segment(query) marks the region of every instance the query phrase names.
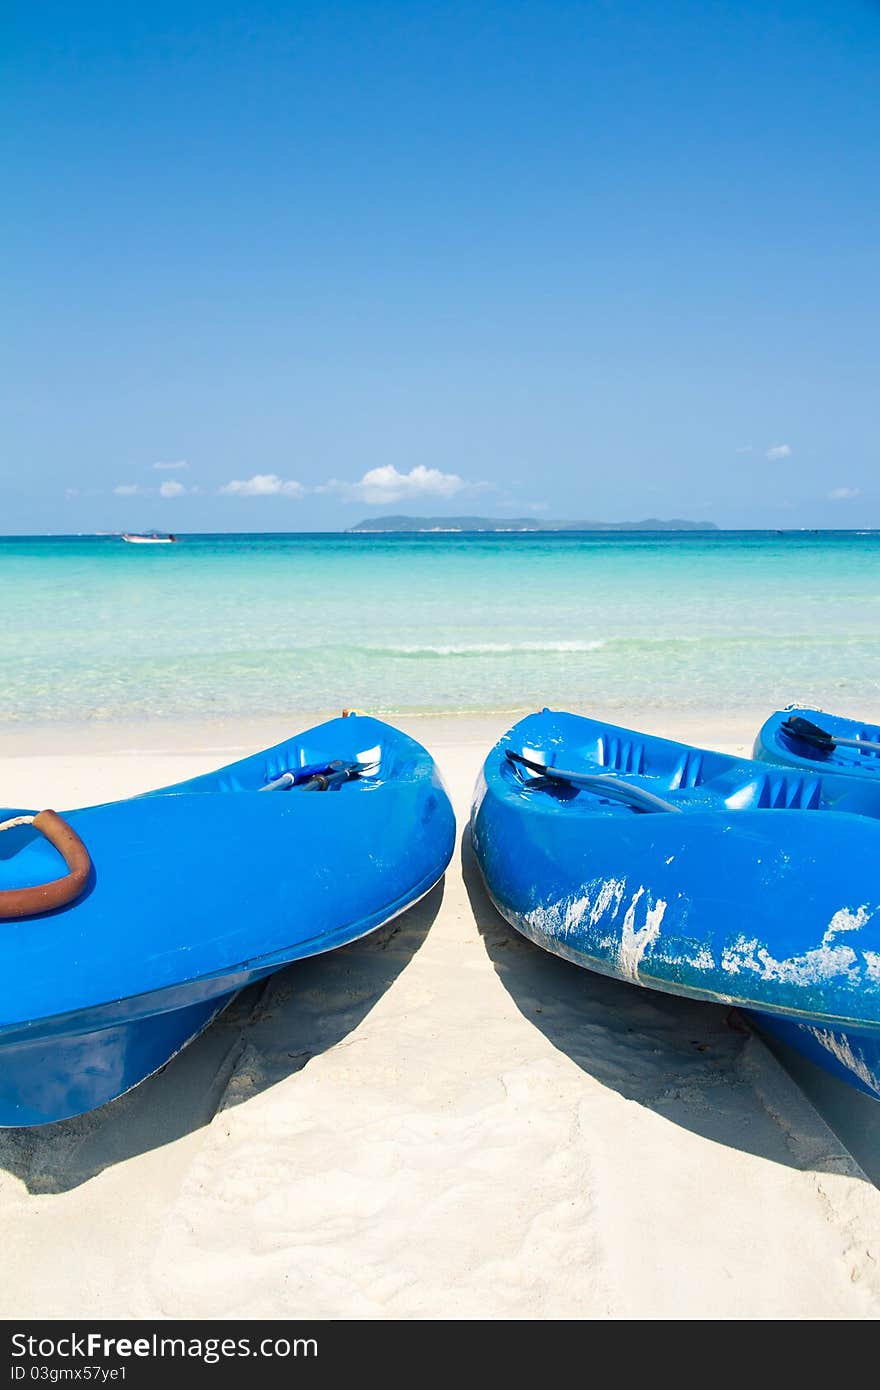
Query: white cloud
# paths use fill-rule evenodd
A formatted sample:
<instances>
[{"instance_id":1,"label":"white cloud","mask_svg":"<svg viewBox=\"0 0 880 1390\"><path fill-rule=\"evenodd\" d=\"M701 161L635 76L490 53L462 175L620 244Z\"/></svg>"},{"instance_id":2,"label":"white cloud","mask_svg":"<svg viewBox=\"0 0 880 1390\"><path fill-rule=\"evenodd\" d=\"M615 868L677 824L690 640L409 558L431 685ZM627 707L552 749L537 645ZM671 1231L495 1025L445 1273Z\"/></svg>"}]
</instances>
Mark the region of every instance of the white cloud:
<instances>
[{"instance_id":1,"label":"white cloud","mask_svg":"<svg viewBox=\"0 0 880 1390\"><path fill-rule=\"evenodd\" d=\"M154 470L161 471L177 471L186 469L190 466L187 460L179 460L170 462L155 462L152 466Z\"/></svg>"},{"instance_id":2,"label":"white cloud","mask_svg":"<svg viewBox=\"0 0 880 1390\"><path fill-rule=\"evenodd\" d=\"M841 486L833 489L828 493L828 500L851 500L857 497L860 493L860 489L856 487Z\"/></svg>"},{"instance_id":3,"label":"white cloud","mask_svg":"<svg viewBox=\"0 0 880 1390\"><path fill-rule=\"evenodd\" d=\"M767 449L766 454L767 459L773 461L781 460L790 457L792 453L792 447L786 443L775 445Z\"/></svg>"},{"instance_id":4,"label":"white cloud","mask_svg":"<svg viewBox=\"0 0 880 1390\"><path fill-rule=\"evenodd\" d=\"M113 494L122 497L143 497L155 495L156 489L151 487L145 487L136 483L120 484L113 488ZM188 490L183 484L175 480L166 480L159 485L158 490L160 496L167 499L174 498L185 494ZM194 487L191 491L197 491Z\"/></svg>"},{"instance_id":5,"label":"white cloud","mask_svg":"<svg viewBox=\"0 0 880 1390\"><path fill-rule=\"evenodd\" d=\"M221 487L219 491L223 494L243 496L269 496L282 495L298 498L303 496L305 490L299 482L292 480L282 480L277 474L257 474L246 480L233 480Z\"/></svg>"},{"instance_id":6,"label":"white cloud","mask_svg":"<svg viewBox=\"0 0 880 1390\"><path fill-rule=\"evenodd\" d=\"M457 474L417 465L408 472L402 472L392 465L383 465L369 470L356 482L334 479L308 488L295 480L285 480L275 473L256 474L246 480L234 479L219 488L221 494L243 496L287 496L299 499L307 494L337 494L346 502L358 502L376 505L385 505L408 499L424 497L450 498L464 491L484 491L488 485L484 483L469 483Z\"/></svg>"},{"instance_id":7,"label":"white cloud","mask_svg":"<svg viewBox=\"0 0 880 1390\"><path fill-rule=\"evenodd\" d=\"M405 474L392 465L384 465L368 470L357 483L342 482L334 479L315 490L319 492L339 492L346 502L362 502L375 505L389 504L408 499L426 497L450 498L465 490L480 490L485 485L468 483L457 474L417 465Z\"/></svg>"}]
</instances>

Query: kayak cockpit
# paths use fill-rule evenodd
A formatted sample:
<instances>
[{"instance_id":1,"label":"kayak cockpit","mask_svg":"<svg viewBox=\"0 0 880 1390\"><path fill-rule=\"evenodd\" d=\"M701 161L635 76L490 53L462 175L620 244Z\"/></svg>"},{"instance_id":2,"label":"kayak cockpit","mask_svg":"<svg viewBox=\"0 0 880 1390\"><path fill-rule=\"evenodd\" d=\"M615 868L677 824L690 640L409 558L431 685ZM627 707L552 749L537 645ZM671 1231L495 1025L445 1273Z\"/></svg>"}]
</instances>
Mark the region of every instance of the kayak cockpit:
<instances>
[{"instance_id":1,"label":"kayak cockpit","mask_svg":"<svg viewBox=\"0 0 880 1390\"><path fill-rule=\"evenodd\" d=\"M826 772L880 781L880 726L807 708L789 707L770 716L757 734L753 755L760 760L789 766L810 767Z\"/></svg>"},{"instance_id":2,"label":"kayak cockpit","mask_svg":"<svg viewBox=\"0 0 880 1390\"><path fill-rule=\"evenodd\" d=\"M503 740L494 770L508 794L527 796L586 814L634 815L652 811L832 810L880 815L880 790L854 786L852 780L811 767L771 766L710 750L687 747L672 741L635 734L580 717L544 711L519 723L515 741Z\"/></svg>"},{"instance_id":3,"label":"kayak cockpit","mask_svg":"<svg viewBox=\"0 0 880 1390\"><path fill-rule=\"evenodd\" d=\"M191 795L272 791L286 792L303 788L311 783L310 790L346 791L354 783L363 792L388 784L417 780L424 775L423 765L413 751L416 746L411 740L389 738L387 726L367 716L350 716L343 719L336 719L260 752L205 774L142 795L147 796Z\"/></svg>"}]
</instances>

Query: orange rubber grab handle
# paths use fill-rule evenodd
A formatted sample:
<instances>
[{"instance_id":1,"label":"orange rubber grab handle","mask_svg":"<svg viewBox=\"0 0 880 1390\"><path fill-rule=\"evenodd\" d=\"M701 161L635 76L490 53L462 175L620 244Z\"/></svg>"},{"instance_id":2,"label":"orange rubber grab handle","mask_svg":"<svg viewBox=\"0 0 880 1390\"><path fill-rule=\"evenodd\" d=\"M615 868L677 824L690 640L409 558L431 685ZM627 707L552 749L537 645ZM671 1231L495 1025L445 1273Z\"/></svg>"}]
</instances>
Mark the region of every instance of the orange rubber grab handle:
<instances>
[{"instance_id":1,"label":"orange rubber grab handle","mask_svg":"<svg viewBox=\"0 0 880 1390\"><path fill-rule=\"evenodd\" d=\"M65 876L40 885L0 891L0 921L49 912L74 900L84 890L91 868L91 860L85 845L73 829L53 810L43 810L35 816L32 823L59 852L64 859L69 871Z\"/></svg>"}]
</instances>

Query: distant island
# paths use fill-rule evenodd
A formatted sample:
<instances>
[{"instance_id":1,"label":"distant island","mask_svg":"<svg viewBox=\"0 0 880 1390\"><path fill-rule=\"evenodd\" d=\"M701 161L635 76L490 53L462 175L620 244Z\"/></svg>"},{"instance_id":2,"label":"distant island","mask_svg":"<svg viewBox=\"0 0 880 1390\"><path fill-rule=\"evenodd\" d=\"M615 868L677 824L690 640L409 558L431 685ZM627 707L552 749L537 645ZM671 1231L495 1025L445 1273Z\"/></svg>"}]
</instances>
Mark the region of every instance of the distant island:
<instances>
[{"instance_id":1,"label":"distant island","mask_svg":"<svg viewBox=\"0 0 880 1390\"><path fill-rule=\"evenodd\" d=\"M719 529L715 523L674 518L667 520L652 518L639 521L603 522L592 520L563 521L528 518L490 518L474 516L422 517L393 515L366 519L350 529L358 533L484 531L488 532L611 531L644 531L655 532L678 531L715 531Z\"/></svg>"}]
</instances>

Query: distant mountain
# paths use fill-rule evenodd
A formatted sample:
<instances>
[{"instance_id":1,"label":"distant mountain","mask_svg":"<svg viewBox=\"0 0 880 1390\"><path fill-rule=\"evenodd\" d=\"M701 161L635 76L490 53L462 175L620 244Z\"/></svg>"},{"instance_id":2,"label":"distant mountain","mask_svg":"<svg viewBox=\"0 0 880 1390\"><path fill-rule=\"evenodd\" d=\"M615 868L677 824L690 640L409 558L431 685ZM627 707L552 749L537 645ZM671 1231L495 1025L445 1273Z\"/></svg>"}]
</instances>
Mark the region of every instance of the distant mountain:
<instances>
[{"instance_id":1,"label":"distant mountain","mask_svg":"<svg viewBox=\"0 0 880 1390\"><path fill-rule=\"evenodd\" d=\"M350 529L359 533L482 531L497 532L544 531L714 531L719 529L715 523L674 518L667 520L652 518L639 521L603 522L592 520L565 521L528 518L490 518L473 516L419 517L394 515L366 519Z\"/></svg>"}]
</instances>

